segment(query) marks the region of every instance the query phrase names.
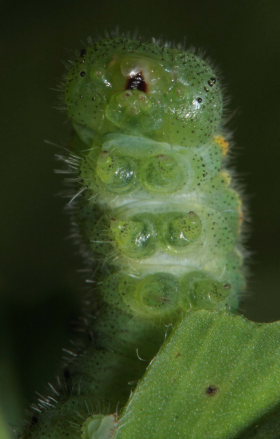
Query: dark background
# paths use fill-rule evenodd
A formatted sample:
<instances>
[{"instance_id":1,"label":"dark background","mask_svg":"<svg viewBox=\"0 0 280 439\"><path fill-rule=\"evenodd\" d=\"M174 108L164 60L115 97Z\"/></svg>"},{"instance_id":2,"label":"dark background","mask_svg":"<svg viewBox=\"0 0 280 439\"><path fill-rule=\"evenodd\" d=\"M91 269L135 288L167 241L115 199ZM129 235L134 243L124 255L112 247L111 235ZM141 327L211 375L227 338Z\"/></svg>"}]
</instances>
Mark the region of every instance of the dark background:
<instances>
[{"instance_id":1,"label":"dark background","mask_svg":"<svg viewBox=\"0 0 280 439\"><path fill-rule=\"evenodd\" d=\"M82 268L82 262L69 236L69 218L64 212L65 200L58 195L62 188L62 176L53 174L54 168L60 167L53 157L69 139L70 129L65 114L56 110L59 95L55 90L64 72L63 62L72 56L73 49L79 49L88 35L95 36L119 27L121 31L138 30L141 35L158 37L199 47L213 60L223 73L232 116L228 126L233 133L236 144L233 162L243 186L250 214L250 221L247 245L251 252L249 289L242 310L248 318L259 321L272 321L280 318L279 276L280 264L279 252L280 176L279 170L280 148L279 86L280 76L280 2L276 0L254 1L250 0L172 1L85 0L11 1L1 1L0 44L1 123L0 170L1 211L0 220L1 239L0 244L0 397L5 414L13 425L20 423L30 402L36 398L35 389L44 392L46 382L52 380L59 367L62 347L67 346L72 334L72 323L79 313L83 275L76 270Z\"/></svg>"}]
</instances>

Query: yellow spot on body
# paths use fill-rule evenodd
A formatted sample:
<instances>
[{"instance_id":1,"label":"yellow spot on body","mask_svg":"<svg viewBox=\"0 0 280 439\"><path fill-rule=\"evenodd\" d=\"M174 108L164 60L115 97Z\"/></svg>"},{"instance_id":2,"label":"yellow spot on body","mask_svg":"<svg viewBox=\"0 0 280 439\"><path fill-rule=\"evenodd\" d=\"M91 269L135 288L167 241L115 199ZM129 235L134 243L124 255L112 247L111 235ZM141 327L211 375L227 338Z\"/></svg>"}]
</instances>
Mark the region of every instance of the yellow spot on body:
<instances>
[{"instance_id":1,"label":"yellow spot on body","mask_svg":"<svg viewBox=\"0 0 280 439\"><path fill-rule=\"evenodd\" d=\"M223 170L220 174L223 179L224 179L225 183L225 184L230 185L231 183L231 176L229 172L225 170Z\"/></svg>"},{"instance_id":2,"label":"yellow spot on body","mask_svg":"<svg viewBox=\"0 0 280 439\"><path fill-rule=\"evenodd\" d=\"M239 216L239 233L241 229L241 227L245 219L245 217L243 209L243 204L241 198L239 198L239 204L238 208Z\"/></svg>"},{"instance_id":3,"label":"yellow spot on body","mask_svg":"<svg viewBox=\"0 0 280 439\"><path fill-rule=\"evenodd\" d=\"M224 155L227 155L229 150L229 143L225 138L224 136L219 135L214 137L214 141L220 146Z\"/></svg>"}]
</instances>

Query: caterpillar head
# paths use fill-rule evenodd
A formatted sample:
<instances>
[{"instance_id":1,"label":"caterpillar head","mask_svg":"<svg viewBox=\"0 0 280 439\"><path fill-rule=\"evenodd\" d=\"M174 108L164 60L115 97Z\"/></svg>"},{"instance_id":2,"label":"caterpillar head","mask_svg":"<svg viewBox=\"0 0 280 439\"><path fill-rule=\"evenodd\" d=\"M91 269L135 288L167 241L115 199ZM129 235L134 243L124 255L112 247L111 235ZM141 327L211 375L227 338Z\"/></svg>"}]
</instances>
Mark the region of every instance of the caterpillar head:
<instances>
[{"instance_id":1,"label":"caterpillar head","mask_svg":"<svg viewBox=\"0 0 280 439\"><path fill-rule=\"evenodd\" d=\"M65 98L68 112L80 136L86 131L98 136L117 131L129 134L146 135L156 140L193 146L203 143L216 132L221 122L222 110L222 97L219 82L213 70L204 60L193 53L151 43L145 43L134 40L117 39L99 41L86 50L82 50L80 56L72 66L66 77Z\"/></svg>"}]
</instances>

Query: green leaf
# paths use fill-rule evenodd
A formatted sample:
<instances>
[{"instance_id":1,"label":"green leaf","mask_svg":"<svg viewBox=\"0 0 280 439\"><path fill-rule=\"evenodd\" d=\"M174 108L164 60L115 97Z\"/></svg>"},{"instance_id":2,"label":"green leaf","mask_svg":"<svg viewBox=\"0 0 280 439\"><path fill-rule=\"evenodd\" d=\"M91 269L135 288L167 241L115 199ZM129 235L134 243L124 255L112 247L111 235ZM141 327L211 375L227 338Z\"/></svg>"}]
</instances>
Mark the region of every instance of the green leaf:
<instances>
[{"instance_id":1,"label":"green leaf","mask_svg":"<svg viewBox=\"0 0 280 439\"><path fill-rule=\"evenodd\" d=\"M269 412L264 416L243 432L237 439L279 439L280 435L280 409L279 405L276 409Z\"/></svg>"},{"instance_id":2,"label":"green leaf","mask_svg":"<svg viewBox=\"0 0 280 439\"><path fill-rule=\"evenodd\" d=\"M280 438L279 425L275 416L266 417L269 412L273 413L280 401L280 323L262 324L251 322L242 317L217 312L199 311L188 314L180 325L175 330L158 355L150 365L144 378L130 399L121 418L116 439L190 439L272 438ZM264 419L267 425L261 434Z\"/></svg>"}]
</instances>

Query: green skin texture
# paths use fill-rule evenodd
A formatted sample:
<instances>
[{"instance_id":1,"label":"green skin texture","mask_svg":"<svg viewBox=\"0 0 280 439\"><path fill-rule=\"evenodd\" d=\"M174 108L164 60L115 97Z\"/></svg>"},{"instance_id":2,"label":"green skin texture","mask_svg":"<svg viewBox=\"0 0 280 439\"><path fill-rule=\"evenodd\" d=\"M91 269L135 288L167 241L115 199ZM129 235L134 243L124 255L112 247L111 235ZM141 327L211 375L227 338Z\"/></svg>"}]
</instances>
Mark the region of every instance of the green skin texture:
<instances>
[{"instance_id":1,"label":"green skin texture","mask_svg":"<svg viewBox=\"0 0 280 439\"><path fill-rule=\"evenodd\" d=\"M26 429L23 438L42 439L80 438L85 439L107 439L113 435L110 425L114 424L110 415L123 407L135 385L164 341L170 327L182 319L186 312L201 309L225 311L236 311L239 296L244 289L243 257L240 242L241 199L231 184L229 174L224 171L224 152L216 138L223 135L222 119L223 109L222 93L218 78L209 64L191 51L185 51L158 44L116 38L97 42L82 53L72 65L65 78L65 104L76 133L74 152L79 158L78 176L83 193L76 201L75 217L89 266L94 270L93 302L87 312L93 316L91 323L95 339L88 350L74 363L69 365L69 378L55 405L38 416L35 423ZM103 423L98 413L107 415Z\"/></svg>"}]
</instances>

